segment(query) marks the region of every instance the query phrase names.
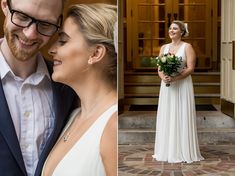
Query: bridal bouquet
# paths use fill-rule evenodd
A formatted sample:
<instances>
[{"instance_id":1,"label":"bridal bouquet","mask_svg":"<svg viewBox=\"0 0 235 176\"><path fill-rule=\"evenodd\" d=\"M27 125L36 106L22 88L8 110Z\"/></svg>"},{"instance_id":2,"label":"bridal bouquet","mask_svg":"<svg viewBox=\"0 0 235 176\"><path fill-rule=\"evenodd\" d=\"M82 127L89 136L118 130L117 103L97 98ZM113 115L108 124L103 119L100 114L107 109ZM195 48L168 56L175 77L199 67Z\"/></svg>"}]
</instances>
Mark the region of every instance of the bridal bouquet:
<instances>
[{"instance_id":1,"label":"bridal bouquet","mask_svg":"<svg viewBox=\"0 0 235 176\"><path fill-rule=\"evenodd\" d=\"M177 74L178 72L178 68L180 67L182 60L182 58L170 53L168 53L159 56L155 58L151 58L152 63L158 67L159 71L162 71L165 75L169 76L173 76L173 74ZM168 87L171 85L168 83L165 85Z\"/></svg>"}]
</instances>

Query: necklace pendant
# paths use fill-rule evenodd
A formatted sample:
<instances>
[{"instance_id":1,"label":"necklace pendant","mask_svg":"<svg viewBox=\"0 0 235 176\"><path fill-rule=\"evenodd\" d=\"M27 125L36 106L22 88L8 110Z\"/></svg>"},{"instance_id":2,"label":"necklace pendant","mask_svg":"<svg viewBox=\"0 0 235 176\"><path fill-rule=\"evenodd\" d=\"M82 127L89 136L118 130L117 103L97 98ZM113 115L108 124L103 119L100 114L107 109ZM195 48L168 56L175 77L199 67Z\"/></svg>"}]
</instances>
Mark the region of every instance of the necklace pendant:
<instances>
[{"instance_id":1,"label":"necklace pendant","mask_svg":"<svg viewBox=\"0 0 235 176\"><path fill-rule=\"evenodd\" d=\"M66 142L68 141L69 135L68 133L67 135L63 136L63 141Z\"/></svg>"}]
</instances>

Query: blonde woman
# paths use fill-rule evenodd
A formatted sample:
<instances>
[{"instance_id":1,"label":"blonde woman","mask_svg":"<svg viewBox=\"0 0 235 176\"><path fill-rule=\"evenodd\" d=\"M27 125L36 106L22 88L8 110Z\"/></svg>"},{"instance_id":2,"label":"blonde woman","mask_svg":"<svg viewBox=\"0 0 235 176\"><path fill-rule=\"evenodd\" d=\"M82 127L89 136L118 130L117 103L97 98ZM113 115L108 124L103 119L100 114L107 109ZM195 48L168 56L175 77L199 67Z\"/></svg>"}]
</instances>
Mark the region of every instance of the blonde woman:
<instances>
[{"instance_id":1,"label":"blonde woman","mask_svg":"<svg viewBox=\"0 0 235 176\"><path fill-rule=\"evenodd\" d=\"M166 161L170 163L186 162L189 163L202 160L203 158L200 153L197 136L196 117L193 87L191 75L194 70L196 57L194 50L190 44L182 41L182 37L188 35L187 25L186 25L181 21L173 21L169 28L169 36L172 42L162 46L160 51L160 55L170 53L182 58L181 66L179 69L179 74L174 76L167 76L162 71L158 71L158 76L162 79L159 98L157 117L156 137L155 144L154 158L159 161ZM166 87L166 83L170 83L170 87Z\"/></svg>"},{"instance_id":2,"label":"blonde woman","mask_svg":"<svg viewBox=\"0 0 235 176\"><path fill-rule=\"evenodd\" d=\"M59 38L55 45L51 48L50 52L53 56L54 62L54 71L52 76L53 80L66 84L73 88L81 100L81 107L73 112L68 123L46 161L42 173L45 176L99 176L113 176L117 175L117 94L116 90L117 82L117 55L115 51L113 36L114 25L117 19L116 10L116 6L105 4L82 4L72 6L67 13L67 17L64 23L63 28L59 34Z\"/></svg>"}]
</instances>

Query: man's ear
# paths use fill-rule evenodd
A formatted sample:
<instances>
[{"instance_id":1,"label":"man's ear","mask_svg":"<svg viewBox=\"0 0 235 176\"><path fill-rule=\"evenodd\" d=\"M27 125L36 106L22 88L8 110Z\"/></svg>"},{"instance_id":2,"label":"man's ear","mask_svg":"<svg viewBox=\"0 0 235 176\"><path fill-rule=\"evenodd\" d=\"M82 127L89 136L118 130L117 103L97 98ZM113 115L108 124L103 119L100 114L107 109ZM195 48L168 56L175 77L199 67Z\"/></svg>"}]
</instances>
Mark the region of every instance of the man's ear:
<instances>
[{"instance_id":1,"label":"man's ear","mask_svg":"<svg viewBox=\"0 0 235 176\"><path fill-rule=\"evenodd\" d=\"M91 64L96 63L103 59L106 53L106 47L103 45L100 44L96 45L92 52L92 55L89 57L88 64Z\"/></svg>"},{"instance_id":2,"label":"man's ear","mask_svg":"<svg viewBox=\"0 0 235 176\"><path fill-rule=\"evenodd\" d=\"M1 7L3 12L6 17L7 15L8 12L6 11L8 11L7 7L8 9L7 2L6 0L1 0Z\"/></svg>"}]
</instances>

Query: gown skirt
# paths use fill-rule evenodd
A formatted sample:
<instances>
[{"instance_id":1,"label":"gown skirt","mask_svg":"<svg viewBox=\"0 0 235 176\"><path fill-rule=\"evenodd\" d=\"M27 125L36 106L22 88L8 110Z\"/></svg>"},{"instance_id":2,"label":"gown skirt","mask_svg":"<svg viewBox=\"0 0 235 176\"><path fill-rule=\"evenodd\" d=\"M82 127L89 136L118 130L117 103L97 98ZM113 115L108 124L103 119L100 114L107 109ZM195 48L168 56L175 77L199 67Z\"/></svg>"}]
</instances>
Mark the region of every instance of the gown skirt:
<instances>
[{"instance_id":1,"label":"gown skirt","mask_svg":"<svg viewBox=\"0 0 235 176\"><path fill-rule=\"evenodd\" d=\"M166 87L164 82L162 81L161 85L158 108L157 117L155 148L153 157L157 160L162 161L166 161L170 163L186 162L190 163L194 161L204 160L200 153L198 142L196 123L196 115L192 80L191 75L185 78L175 82L171 83L170 87Z\"/></svg>"}]
</instances>

